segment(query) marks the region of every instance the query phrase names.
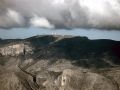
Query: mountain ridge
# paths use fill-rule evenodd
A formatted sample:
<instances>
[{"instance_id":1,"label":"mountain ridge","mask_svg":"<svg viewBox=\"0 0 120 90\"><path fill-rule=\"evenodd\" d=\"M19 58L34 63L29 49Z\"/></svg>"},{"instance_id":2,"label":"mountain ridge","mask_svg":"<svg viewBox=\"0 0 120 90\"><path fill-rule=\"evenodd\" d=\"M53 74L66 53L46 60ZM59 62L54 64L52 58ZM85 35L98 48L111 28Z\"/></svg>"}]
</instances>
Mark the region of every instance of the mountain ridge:
<instances>
[{"instance_id":1,"label":"mountain ridge","mask_svg":"<svg viewBox=\"0 0 120 90\"><path fill-rule=\"evenodd\" d=\"M104 39L96 40L91 40L86 37L61 36L57 36L47 35L45 36L36 36L24 39L17 39L1 40L0 43L0 74L1 72L0 79L0 90L92 90L107 90L119 90L120 88L120 56L119 58L120 52L120 41L108 40Z\"/></svg>"}]
</instances>

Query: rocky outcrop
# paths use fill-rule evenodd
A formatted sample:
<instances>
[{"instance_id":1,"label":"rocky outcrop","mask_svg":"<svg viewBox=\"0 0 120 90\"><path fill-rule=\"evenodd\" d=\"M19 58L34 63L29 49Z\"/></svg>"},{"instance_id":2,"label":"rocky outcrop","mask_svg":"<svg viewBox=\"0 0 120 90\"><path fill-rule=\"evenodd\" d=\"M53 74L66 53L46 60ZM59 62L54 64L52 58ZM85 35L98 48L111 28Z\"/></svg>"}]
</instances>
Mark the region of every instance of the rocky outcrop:
<instances>
[{"instance_id":1,"label":"rocky outcrop","mask_svg":"<svg viewBox=\"0 0 120 90\"><path fill-rule=\"evenodd\" d=\"M69 70L64 70L61 77L61 83L60 90L118 90L116 86L112 83L112 81L107 78L103 77L105 76L98 75L98 74L85 71L76 70L72 70L68 69Z\"/></svg>"},{"instance_id":2,"label":"rocky outcrop","mask_svg":"<svg viewBox=\"0 0 120 90\"><path fill-rule=\"evenodd\" d=\"M21 54L28 53L32 54L33 50L32 51L32 47L29 46L24 44L12 44L14 45L10 45L0 48L0 54L3 56L17 56Z\"/></svg>"},{"instance_id":3,"label":"rocky outcrop","mask_svg":"<svg viewBox=\"0 0 120 90\"><path fill-rule=\"evenodd\" d=\"M18 41L16 40L1 40L5 42L3 44L1 41L0 48L0 90L120 90L120 68L119 49L120 43L119 41L107 40L90 40L87 38L80 37L76 37L46 36L42 36L40 37L33 37L26 39ZM14 45L10 43L15 42Z\"/></svg>"},{"instance_id":4,"label":"rocky outcrop","mask_svg":"<svg viewBox=\"0 0 120 90\"><path fill-rule=\"evenodd\" d=\"M47 76L46 78L40 77L38 77L39 75L36 77L37 81L34 81L33 77L25 73L20 71L21 72L15 72L17 73L12 72L6 73L2 75L1 74L0 81L0 90L119 90L119 89L115 83L110 79L96 73L94 73L84 70L78 70L66 69L61 72L47 71Z\"/></svg>"}]
</instances>

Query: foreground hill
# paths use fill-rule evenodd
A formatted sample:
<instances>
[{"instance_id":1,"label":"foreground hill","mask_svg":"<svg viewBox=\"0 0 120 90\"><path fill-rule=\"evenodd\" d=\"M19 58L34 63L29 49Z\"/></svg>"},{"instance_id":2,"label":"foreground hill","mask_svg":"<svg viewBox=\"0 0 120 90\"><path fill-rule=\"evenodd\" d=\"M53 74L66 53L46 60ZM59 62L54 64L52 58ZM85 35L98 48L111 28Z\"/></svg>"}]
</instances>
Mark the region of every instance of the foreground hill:
<instances>
[{"instance_id":1,"label":"foreground hill","mask_svg":"<svg viewBox=\"0 0 120 90\"><path fill-rule=\"evenodd\" d=\"M28 39L4 40L0 39L0 90L119 90L120 88L120 43L119 41L107 40L103 39L99 40L90 40L86 37L82 37L62 36L34 36L36 37L26 38Z\"/></svg>"}]
</instances>

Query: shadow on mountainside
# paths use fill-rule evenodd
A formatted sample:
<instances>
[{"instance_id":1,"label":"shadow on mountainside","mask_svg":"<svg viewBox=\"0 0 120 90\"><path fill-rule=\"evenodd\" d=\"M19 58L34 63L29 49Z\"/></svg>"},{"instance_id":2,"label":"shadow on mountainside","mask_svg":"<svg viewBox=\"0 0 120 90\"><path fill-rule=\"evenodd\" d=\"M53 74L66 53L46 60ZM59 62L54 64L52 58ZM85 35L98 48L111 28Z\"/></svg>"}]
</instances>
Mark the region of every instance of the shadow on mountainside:
<instances>
[{"instance_id":1,"label":"shadow on mountainside","mask_svg":"<svg viewBox=\"0 0 120 90\"><path fill-rule=\"evenodd\" d=\"M120 41L116 41L103 39L97 40L90 40L86 37L81 37L63 36L54 36L48 35L46 36L37 36L29 38L22 40L21 39L15 40L0 40L0 45L2 46L6 46L10 44L11 42L14 43L25 43L29 42L32 47L34 48L33 53L32 55L26 55L27 58L34 58L32 59L36 62L42 59L47 60L48 60L52 63L56 62L57 60L64 59L71 61L72 64L75 65L82 67L88 68L92 68L92 67L96 68L113 67L119 65L120 65ZM24 59L24 55L20 56ZM3 63L5 62L1 61L2 64L5 64Z\"/></svg>"},{"instance_id":2,"label":"shadow on mountainside","mask_svg":"<svg viewBox=\"0 0 120 90\"><path fill-rule=\"evenodd\" d=\"M99 68L108 67L112 67L120 64L120 42L118 41L108 40L104 39L98 40L90 40L86 37L68 37L70 38L65 37L61 39L58 40L59 37L60 39L60 36L56 37L52 36L45 36L41 37L35 37L27 39L28 42L29 40L35 49L34 52L33 57L37 59L48 59L52 61L55 61L60 59L64 59L69 60L75 65L76 65L88 68L92 67Z\"/></svg>"}]
</instances>

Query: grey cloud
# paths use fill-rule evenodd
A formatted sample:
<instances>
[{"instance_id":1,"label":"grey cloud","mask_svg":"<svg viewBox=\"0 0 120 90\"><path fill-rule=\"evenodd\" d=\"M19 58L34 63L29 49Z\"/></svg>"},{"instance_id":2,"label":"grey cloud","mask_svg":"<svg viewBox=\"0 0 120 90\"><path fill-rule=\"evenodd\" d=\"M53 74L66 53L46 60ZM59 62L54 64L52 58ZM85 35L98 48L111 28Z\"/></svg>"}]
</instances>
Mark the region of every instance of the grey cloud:
<instances>
[{"instance_id":1,"label":"grey cloud","mask_svg":"<svg viewBox=\"0 0 120 90\"><path fill-rule=\"evenodd\" d=\"M101 3L101 6L103 2L105 9L104 13L100 13L93 11L95 10L91 3L96 4L92 2L96 1L94 0L0 0L0 28L8 28L6 29L17 27L27 27L31 25L30 22L31 18L34 18L34 15L36 15L40 17L45 18L49 25L54 25L55 28L66 28L70 29L75 28L89 28L108 29L115 29L119 30L120 28L120 13L119 15L120 9L120 1L118 0L99 0L97 1ZM16 18L14 18L8 15L8 10L11 10L17 14ZM86 5L88 6L83 6L83 3L81 3L85 1L89 2ZM94 9L92 12L90 11L91 7L90 6ZM104 7L99 7L98 9L100 9L100 10ZM40 21L36 21L38 24L39 22L42 23ZM97 10L97 6L96 5L96 10ZM45 27L45 24L44 25Z\"/></svg>"}]
</instances>

